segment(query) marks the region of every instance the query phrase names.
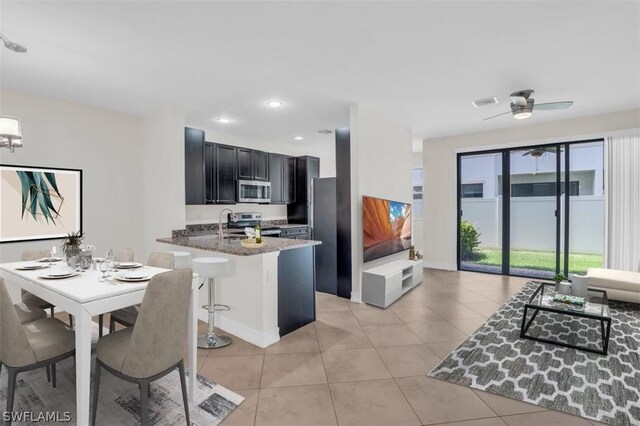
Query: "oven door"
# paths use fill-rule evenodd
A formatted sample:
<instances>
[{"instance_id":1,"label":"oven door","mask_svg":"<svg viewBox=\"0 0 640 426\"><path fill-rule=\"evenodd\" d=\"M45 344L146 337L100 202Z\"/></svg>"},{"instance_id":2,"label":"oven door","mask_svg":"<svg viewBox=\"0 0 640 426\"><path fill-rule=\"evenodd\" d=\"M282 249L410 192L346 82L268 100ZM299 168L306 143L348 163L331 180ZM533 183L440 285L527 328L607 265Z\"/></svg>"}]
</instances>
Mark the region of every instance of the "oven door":
<instances>
[{"instance_id":1,"label":"oven door","mask_svg":"<svg viewBox=\"0 0 640 426\"><path fill-rule=\"evenodd\" d=\"M270 203L270 182L248 181L238 180L238 202L243 203Z\"/></svg>"}]
</instances>

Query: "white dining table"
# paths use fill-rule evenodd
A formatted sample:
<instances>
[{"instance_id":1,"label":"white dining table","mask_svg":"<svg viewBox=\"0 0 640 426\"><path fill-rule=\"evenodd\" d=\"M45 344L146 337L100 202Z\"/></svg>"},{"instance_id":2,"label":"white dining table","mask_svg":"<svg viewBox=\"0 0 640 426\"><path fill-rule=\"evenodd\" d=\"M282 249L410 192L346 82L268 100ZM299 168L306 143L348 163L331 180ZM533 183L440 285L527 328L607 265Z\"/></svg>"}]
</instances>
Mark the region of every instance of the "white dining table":
<instances>
[{"instance_id":1,"label":"white dining table","mask_svg":"<svg viewBox=\"0 0 640 426\"><path fill-rule=\"evenodd\" d=\"M35 262L0 263L0 274L6 282L25 290L54 305L57 309L65 311L74 317L76 352L76 421L78 425L90 425L90 399L92 326L92 317L141 303L148 283L123 283L112 278L119 272L111 272L112 279L100 281L101 272L90 269L71 278L51 280L38 277L52 270L67 267L54 264L44 269L28 271L16 270L18 267ZM188 355L187 366L189 373L188 393L192 403L195 390L197 373L197 310L198 280L194 274L191 290L191 301L189 309L188 336ZM169 270L145 266L145 270L152 276ZM174 342L164 342L161 344L174 344Z\"/></svg>"}]
</instances>

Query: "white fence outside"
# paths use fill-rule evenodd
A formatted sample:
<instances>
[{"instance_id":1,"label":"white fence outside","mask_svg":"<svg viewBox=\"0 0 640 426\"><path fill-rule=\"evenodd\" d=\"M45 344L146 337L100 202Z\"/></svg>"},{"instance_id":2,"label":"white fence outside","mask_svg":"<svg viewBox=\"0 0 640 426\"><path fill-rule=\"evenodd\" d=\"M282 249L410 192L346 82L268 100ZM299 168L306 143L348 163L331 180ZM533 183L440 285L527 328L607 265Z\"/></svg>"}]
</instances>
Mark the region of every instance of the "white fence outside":
<instances>
[{"instance_id":1,"label":"white fence outside","mask_svg":"<svg viewBox=\"0 0 640 426\"><path fill-rule=\"evenodd\" d=\"M511 201L511 231L510 240L512 249L547 251L556 251L556 220L555 215L556 197L513 197ZM602 254L604 250L604 196L581 196L570 198L570 253L595 253ZM502 197L495 198L468 198L462 199L463 218L475 225L481 234L481 248L500 248L502 238ZM564 221L561 221L561 236L564 236ZM561 214L564 218L564 195Z\"/></svg>"}]
</instances>

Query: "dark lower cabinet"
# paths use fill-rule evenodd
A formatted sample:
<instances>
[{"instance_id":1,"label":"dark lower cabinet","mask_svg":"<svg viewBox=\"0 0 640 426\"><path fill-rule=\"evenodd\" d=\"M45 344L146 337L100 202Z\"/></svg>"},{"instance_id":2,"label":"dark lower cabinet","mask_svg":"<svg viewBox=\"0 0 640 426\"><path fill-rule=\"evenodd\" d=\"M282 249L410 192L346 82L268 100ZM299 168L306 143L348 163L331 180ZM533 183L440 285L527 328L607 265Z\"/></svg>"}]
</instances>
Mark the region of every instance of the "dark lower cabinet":
<instances>
[{"instance_id":1,"label":"dark lower cabinet","mask_svg":"<svg viewBox=\"0 0 640 426\"><path fill-rule=\"evenodd\" d=\"M281 251L278 258L278 323L280 336L283 336L305 325L315 321L315 289L316 285L315 278L315 250L314 246L300 248Z\"/></svg>"},{"instance_id":2,"label":"dark lower cabinet","mask_svg":"<svg viewBox=\"0 0 640 426\"><path fill-rule=\"evenodd\" d=\"M185 200L186 204L203 204L205 201L204 151L205 133L201 130L190 128L185 128Z\"/></svg>"},{"instance_id":3,"label":"dark lower cabinet","mask_svg":"<svg viewBox=\"0 0 640 426\"><path fill-rule=\"evenodd\" d=\"M215 144L215 152L214 173L216 197L216 203L223 204L236 204L236 199L237 162L236 162L237 148L232 146Z\"/></svg>"}]
</instances>

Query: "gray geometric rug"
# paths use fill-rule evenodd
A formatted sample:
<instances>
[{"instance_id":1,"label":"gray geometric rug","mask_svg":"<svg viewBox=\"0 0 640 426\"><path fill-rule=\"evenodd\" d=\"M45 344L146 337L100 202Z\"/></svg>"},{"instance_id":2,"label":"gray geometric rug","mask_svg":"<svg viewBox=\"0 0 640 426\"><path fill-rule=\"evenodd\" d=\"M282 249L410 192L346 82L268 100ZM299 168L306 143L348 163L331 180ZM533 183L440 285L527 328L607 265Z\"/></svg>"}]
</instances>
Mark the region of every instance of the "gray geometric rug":
<instances>
[{"instance_id":1,"label":"gray geometric rug","mask_svg":"<svg viewBox=\"0 0 640 426\"><path fill-rule=\"evenodd\" d=\"M75 424L76 407L75 380L75 369L73 359L69 358L57 364L57 386L55 390L47 381L45 368L19 373L17 383L14 404L14 412L30 413L32 420L42 419L46 413L56 413L58 421L71 417L70 424ZM101 377L96 425L128 425L139 424L140 398L138 386L115 377L103 369ZM203 426L217 425L237 408L245 400L242 396L198 375L194 402L190 404L190 416L192 424ZM184 409L178 370L151 384L151 392L149 400L149 425L185 425ZM7 397L7 372L4 367L0 376L0 413L4 413ZM60 423L41 421L33 422L13 422L14 425L36 424L41 425L59 425ZM92 372L95 366L95 357L92 357ZM93 393L93 379L90 389ZM97 338L97 325L95 332Z\"/></svg>"},{"instance_id":2,"label":"gray geometric rug","mask_svg":"<svg viewBox=\"0 0 640 426\"><path fill-rule=\"evenodd\" d=\"M608 355L601 355L520 338L520 328L524 304L539 285L531 281L504 305L471 336L427 375L432 377L552 409L614 425L640 425L640 305L626 302L609 301L612 321ZM575 344L597 342L600 337L599 322L540 311L527 334L568 340Z\"/></svg>"}]
</instances>

